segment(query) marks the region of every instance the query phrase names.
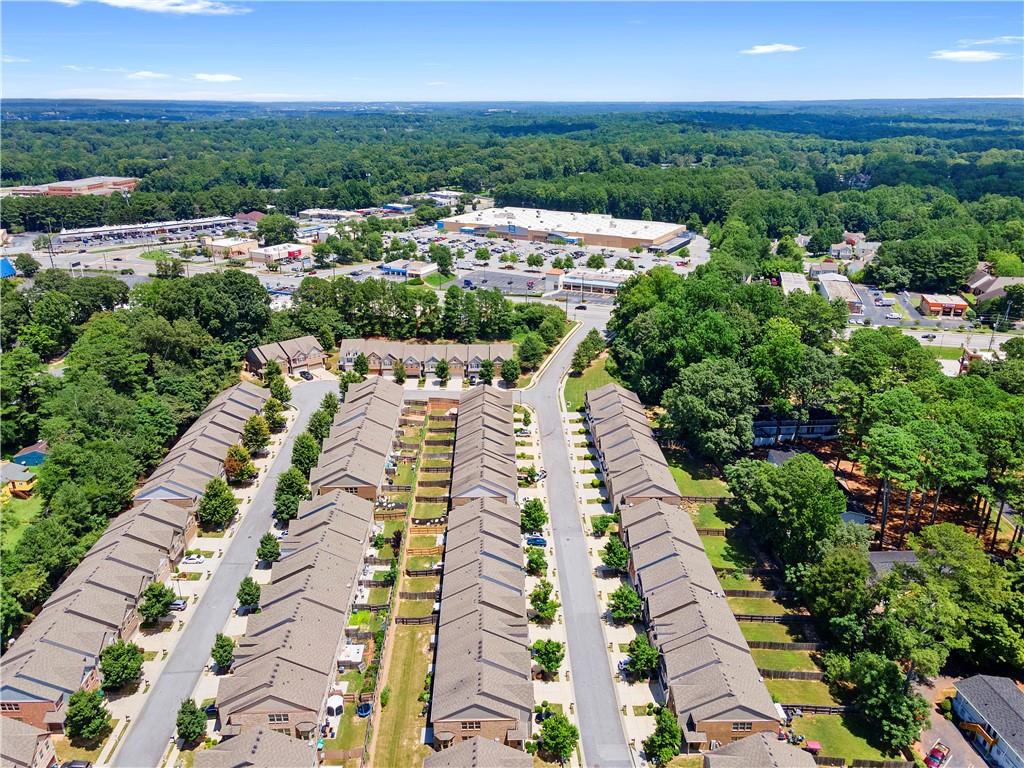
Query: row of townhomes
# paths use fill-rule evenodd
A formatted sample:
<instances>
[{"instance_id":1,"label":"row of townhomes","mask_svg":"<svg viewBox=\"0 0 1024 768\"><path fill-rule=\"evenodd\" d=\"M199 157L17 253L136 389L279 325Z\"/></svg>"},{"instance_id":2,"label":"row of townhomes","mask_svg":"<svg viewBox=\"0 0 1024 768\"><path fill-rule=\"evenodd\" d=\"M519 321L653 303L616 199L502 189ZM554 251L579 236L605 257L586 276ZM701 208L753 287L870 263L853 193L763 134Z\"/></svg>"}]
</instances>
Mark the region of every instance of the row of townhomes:
<instances>
[{"instance_id":1,"label":"row of townhomes","mask_svg":"<svg viewBox=\"0 0 1024 768\"><path fill-rule=\"evenodd\" d=\"M328 357L319 341L314 336L309 335L293 339L265 344L251 349L247 352L245 360L246 366L253 373L261 374L267 363L271 361L277 362L284 373L291 374L304 370L324 369Z\"/></svg>"},{"instance_id":2,"label":"row of townhomes","mask_svg":"<svg viewBox=\"0 0 1024 768\"><path fill-rule=\"evenodd\" d=\"M386 483L388 470L394 468L392 457L396 431L402 414L403 390L401 386L381 378L374 378L348 388L343 407L336 413L331 430L324 441L317 466L310 472L310 487L315 494L339 489L372 501L376 499Z\"/></svg>"},{"instance_id":3,"label":"row of townhomes","mask_svg":"<svg viewBox=\"0 0 1024 768\"><path fill-rule=\"evenodd\" d=\"M489 386L479 386L464 395L459 404L450 494L452 507L480 498L490 498L515 505L518 486L512 402L512 392Z\"/></svg>"},{"instance_id":4,"label":"row of townhomes","mask_svg":"<svg viewBox=\"0 0 1024 768\"><path fill-rule=\"evenodd\" d=\"M336 477L327 470L341 462L353 479L340 482L341 486L311 481L313 499L302 502L281 543L281 558L273 564L270 583L262 588L259 611L248 617L244 636L237 644L232 672L221 680L216 699L219 712L221 743L196 755L196 768L215 768L244 765L272 768L304 768L318 764L315 743L332 694L334 677L345 654L345 630L359 586L359 575L370 552L374 503L386 480L385 468L391 464L391 446L402 409L402 387L378 377L349 387L313 476Z\"/></svg>"},{"instance_id":5,"label":"row of townhomes","mask_svg":"<svg viewBox=\"0 0 1024 768\"><path fill-rule=\"evenodd\" d=\"M666 704L676 715L683 733L683 751L709 751L706 764L717 767L773 765L780 749L786 752L785 759L776 764L797 767L814 764L811 756L795 748L773 743L781 715L765 686L688 512L680 506L680 495L636 394L612 383L587 393L586 411L613 505L620 515L620 536L630 552L629 579L643 601L648 638L661 654L658 677Z\"/></svg>"},{"instance_id":6,"label":"row of townhomes","mask_svg":"<svg viewBox=\"0 0 1024 768\"><path fill-rule=\"evenodd\" d=\"M608 496L614 507L639 503L649 499L658 499L673 504L679 504L681 500L677 486L661 449L653 435L645 411L636 394L615 384L609 384L588 392L585 401L586 413L608 491Z\"/></svg>"},{"instance_id":7,"label":"row of townhomes","mask_svg":"<svg viewBox=\"0 0 1024 768\"><path fill-rule=\"evenodd\" d=\"M367 360L370 374L392 375L396 369L403 367L408 378L418 378L432 375L438 362L444 360L448 363L450 376L454 378L479 375L483 361L492 360L496 375L500 374L502 364L515 355L512 343L468 344L425 344L373 339L352 338L340 341L338 368L343 371L352 370L359 355L364 355Z\"/></svg>"},{"instance_id":8,"label":"row of townhomes","mask_svg":"<svg viewBox=\"0 0 1024 768\"><path fill-rule=\"evenodd\" d=\"M247 418L260 411L269 394L255 385L240 383L219 394L178 441L138 493L131 508L112 521L110 527L52 595L29 626L4 654L0 670L0 709L4 718L13 718L42 731L60 733L63 729L67 700L78 688L95 689L100 685L98 659L104 647L117 640L130 638L139 625L138 603L148 584L166 579L183 554L196 529L194 510L209 479L223 476L223 460L228 447L239 441Z\"/></svg>"},{"instance_id":9,"label":"row of townhomes","mask_svg":"<svg viewBox=\"0 0 1024 768\"><path fill-rule=\"evenodd\" d=\"M521 751L530 737L533 697L519 509L516 503L517 485L513 413L511 393L483 385L464 395L458 408L450 506L445 547L430 717L435 748L441 750L425 759L424 768L470 768L474 766L507 766L517 768L532 765L530 756Z\"/></svg>"}]
</instances>

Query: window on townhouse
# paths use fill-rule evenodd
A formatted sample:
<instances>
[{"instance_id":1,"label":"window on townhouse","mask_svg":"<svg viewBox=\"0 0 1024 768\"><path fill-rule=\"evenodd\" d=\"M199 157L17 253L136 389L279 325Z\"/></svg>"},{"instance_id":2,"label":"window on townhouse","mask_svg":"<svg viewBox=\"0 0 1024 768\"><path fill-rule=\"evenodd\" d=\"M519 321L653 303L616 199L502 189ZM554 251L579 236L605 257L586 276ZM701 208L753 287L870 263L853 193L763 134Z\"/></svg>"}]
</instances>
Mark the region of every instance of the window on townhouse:
<instances>
[{"instance_id":1,"label":"window on townhouse","mask_svg":"<svg viewBox=\"0 0 1024 768\"><path fill-rule=\"evenodd\" d=\"M748 732L752 731L752 722L732 722L732 732Z\"/></svg>"},{"instance_id":2,"label":"window on townhouse","mask_svg":"<svg viewBox=\"0 0 1024 768\"><path fill-rule=\"evenodd\" d=\"M480 721L463 721L461 724L461 729L464 731L477 731L481 730L481 725Z\"/></svg>"},{"instance_id":3,"label":"window on townhouse","mask_svg":"<svg viewBox=\"0 0 1024 768\"><path fill-rule=\"evenodd\" d=\"M268 715L268 722L273 723L287 723L289 720L289 715L286 713L282 714L278 713L273 713Z\"/></svg>"},{"instance_id":4,"label":"window on townhouse","mask_svg":"<svg viewBox=\"0 0 1024 768\"><path fill-rule=\"evenodd\" d=\"M15 712L20 711L20 704L16 703L0 702L0 711Z\"/></svg>"}]
</instances>

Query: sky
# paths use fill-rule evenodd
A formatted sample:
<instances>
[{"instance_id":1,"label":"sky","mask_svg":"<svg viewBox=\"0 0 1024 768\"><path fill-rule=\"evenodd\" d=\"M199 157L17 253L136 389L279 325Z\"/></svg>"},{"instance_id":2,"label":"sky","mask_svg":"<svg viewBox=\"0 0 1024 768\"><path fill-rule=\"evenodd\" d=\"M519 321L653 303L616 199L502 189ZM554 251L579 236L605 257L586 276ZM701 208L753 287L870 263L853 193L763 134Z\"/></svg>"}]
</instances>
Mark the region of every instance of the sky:
<instances>
[{"instance_id":1,"label":"sky","mask_svg":"<svg viewBox=\"0 0 1024 768\"><path fill-rule=\"evenodd\" d=\"M598 2L284 2L200 0L4 0L0 5L3 97L289 101L747 101L891 98L997 97L1024 96L1024 3L1018 2Z\"/></svg>"}]
</instances>

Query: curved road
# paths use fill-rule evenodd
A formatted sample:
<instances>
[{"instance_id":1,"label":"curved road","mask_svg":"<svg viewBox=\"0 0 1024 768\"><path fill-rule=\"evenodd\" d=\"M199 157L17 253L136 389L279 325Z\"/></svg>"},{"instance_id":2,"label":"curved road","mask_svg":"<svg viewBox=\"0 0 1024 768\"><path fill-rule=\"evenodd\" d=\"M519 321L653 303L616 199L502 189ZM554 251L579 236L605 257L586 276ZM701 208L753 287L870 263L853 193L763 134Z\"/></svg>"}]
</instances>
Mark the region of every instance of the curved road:
<instances>
[{"instance_id":1,"label":"curved road","mask_svg":"<svg viewBox=\"0 0 1024 768\"><path fill-rule=\"evenodd\" d=\"M584 763L589 768L632 768L633 760L625 736L611 673L598 604L591 575L592 569L588 556L588 542L581 523L581 515L573 482L569 451L562 427L559 390L562 379L569 369L574 348L591 328L604 329L610 310L596 307L574 314L583 323L548 363L531 387L522 391L522 401L533 408L537 415L545 467L548 471L548 495L551 502L551 520L558 565L559 585L564 612Z\"/></svg>"},{"instance_id":2,"label":"curved road","mask_svg":"<svg viewBox=\"0 0 1024 768\"><path fill-rule=\"evenodd\" d=\"M290 466L292 444L296 435L303 429L325 393L338 390L338 381L333 379L327 380L302 381L292 387L292 404L298 411L298 418L294 421L281 449L256 493L252 506L241 522L217 570L185 628L138 716L133 722L112 762L116 768L154 768L158 766L175 731L176 713L182 700L191 696L208 659L215 636L223 627L234 607L237 586L249 572L255 560L259 539L272 525L273 497L277 476Z\"/></svg>"}]
</instances>

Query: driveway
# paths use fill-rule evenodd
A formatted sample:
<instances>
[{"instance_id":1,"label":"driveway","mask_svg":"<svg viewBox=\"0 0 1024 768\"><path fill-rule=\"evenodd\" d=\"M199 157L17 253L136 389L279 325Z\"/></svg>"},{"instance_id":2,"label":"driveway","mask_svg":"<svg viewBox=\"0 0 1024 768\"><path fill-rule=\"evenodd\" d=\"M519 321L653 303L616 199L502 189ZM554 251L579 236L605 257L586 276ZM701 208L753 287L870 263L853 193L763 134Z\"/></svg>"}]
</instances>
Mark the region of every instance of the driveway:
<instances>
[{"instance_id":1,"label":"driveway","mask_svg":"<svg viewBox=\"0 0 1024 768\"><path fill-rule=\"evenodd\" d=\"M918 686L916 691L927 699L931 705L930 713L930 725L923 730L920 739L922 756L926 755L934 743L939 740L951 748L949 760L942 768L985 768L985 762L956 726L935 710L935 703L940 697L940 692L953 686L956 678L940 677L934 680L931 686Z\"/></svg>"},{"instance_id":2,"label":"driveway","mask_svg":"<svg viewBox=\"0 0 1024 768\"><path fill-rule=\"evenodd\" d=\"M138 717L132 724L112 764L119 768L152 768L159 765L170 740L174 737L176 713L182 700L191 696L205 666L216 634L221 630L233 610L238 585L249 572L255 560L259 539L272 525L273 495L278 475L290 467L293 438L303 430L325 393L339 391L336 379L296 383L292 389L292 404L299 412L266 478L256 492L251 509L243 519L204 596L197 606L147 699Z\"/></svg>"},{"instance_id":3,"label":"driveway","mask_svg":"<svg viewBox=\"0 0 1024 768\"><path fill-rule=\"evenodd\" d=\"M604 328L608 312L575 312L582 325L556 354L530 388L522 391L522 400L536 411L545 467L548 471L548 496L551 501L551 521L557 558L559 585L569 647L569 658L574 688L584 764L592 768L631 768L633 761L625 736L615 693L588 556L588 542L582 527L571 470L569 451L562 429L558 390L577 344L591 328Z\"/></svg>"}]
</instances>

